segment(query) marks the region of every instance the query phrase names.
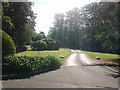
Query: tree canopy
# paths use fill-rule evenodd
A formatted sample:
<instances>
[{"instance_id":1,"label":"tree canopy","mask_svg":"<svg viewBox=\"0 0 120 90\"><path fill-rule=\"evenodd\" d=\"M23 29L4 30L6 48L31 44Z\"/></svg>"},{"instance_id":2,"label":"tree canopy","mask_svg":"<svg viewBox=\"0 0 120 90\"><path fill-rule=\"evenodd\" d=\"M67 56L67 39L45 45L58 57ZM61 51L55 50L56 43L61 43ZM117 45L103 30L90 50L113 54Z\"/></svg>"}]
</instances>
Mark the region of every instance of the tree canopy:
<instances>
[{"instance_id":1,"label":"tree canopy","mask_svg":"<svg viewBox=\"0 0 120 90\"><path fill-rule=\"evenodd\" d=\"M17 51L21 51L25 44L31 43L30 42L32 37L35 32L34 25L35 27L35 17L36 17L32 10L31 5L32 7L32 2L2 2L2 30L3 30L12 37L15 42L15 43L17 47Z\"/></svg>"}]
</instances>

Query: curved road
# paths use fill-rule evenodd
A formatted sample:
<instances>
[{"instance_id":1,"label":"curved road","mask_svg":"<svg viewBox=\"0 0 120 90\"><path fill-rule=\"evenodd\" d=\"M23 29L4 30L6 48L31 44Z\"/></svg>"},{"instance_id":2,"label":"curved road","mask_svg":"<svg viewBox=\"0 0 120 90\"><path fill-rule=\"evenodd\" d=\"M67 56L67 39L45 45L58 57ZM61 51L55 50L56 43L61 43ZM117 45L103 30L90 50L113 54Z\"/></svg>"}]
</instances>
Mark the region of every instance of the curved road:
<instances>
[{"instance_id":1,"label":"curved road","mask_svg":"<svg viewBox=\"0 0 120 90\"><path fill-rule=\"evenodd\" d=\"M77 50L70 50L73 52L63 63L63 64L60 69L59 69L52 71L37 75L34 76L28 79L24 79L8 80L3 80L3 88L103 88L107 89L112 88L118 88L118 78L114 77L118 74L117 73L105 67L101 66L96 66L94 62L84 53Z\"/></svg>"}]
</instances>

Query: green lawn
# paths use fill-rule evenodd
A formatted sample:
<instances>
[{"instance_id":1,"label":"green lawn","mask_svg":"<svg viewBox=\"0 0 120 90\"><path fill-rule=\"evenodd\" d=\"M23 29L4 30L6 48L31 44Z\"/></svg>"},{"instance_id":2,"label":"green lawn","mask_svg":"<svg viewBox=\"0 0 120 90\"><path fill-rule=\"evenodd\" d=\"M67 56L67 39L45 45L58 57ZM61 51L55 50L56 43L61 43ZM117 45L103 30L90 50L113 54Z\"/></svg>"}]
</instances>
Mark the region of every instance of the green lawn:
<instances>
[{"instance_id":1,"label":"green lawn","mask_svg":"<svg viewBox=\"0 0 120 90\"><path fill-rule=\"evenodd\" d=\"M63 61L63 59L70 55L71 53L72 52L66 49L60 48L62 49L56 50L49 50L45 51L47 50L43 51L27 51L21 52L16 54L16 56L42 56L53 55L58 57L63 56L64 56L64 58L60 60Z\"/></svg>"},{"instance_id":2,"label":"green lawn","mask_svg":"<svg viewBox=\"0 0 120 90\"><path fill-rule=\"evenodd\" d=\"M92 52L80 50L81 51L83 51L84 52L92 58L95 59L97 56L101 58L102 59L116 59L120 58L120 55L116 54L103 53L96 52Z\"/></svg>"}]
</instances>

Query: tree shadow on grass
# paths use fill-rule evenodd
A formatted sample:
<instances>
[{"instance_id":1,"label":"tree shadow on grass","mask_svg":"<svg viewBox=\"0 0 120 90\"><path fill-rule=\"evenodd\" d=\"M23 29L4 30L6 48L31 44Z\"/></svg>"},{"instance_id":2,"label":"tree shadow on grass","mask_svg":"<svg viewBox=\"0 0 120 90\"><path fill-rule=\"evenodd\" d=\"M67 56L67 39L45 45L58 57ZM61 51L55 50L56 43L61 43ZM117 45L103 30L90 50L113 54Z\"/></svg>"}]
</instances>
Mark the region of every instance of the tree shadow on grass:
<instances>
[{"instance_id":1,"label":"tree shadow on grass","mask_svg":"<svg viewBox=\"0 0 120 90\"><path fill-rule=\"evenodd\" d=\"M2 80L8 80L21 79L28 79L32 77L33 76L45 73L59 69L61 67L57 67L55 68L45 69L45 70L33 72L17 73L12 73L14 72L10 73L12 72L7 73L3 72L5 73L2 73ZM4 71L4 70L3 69L3 71Z\"/></svg>"}]
</instances>

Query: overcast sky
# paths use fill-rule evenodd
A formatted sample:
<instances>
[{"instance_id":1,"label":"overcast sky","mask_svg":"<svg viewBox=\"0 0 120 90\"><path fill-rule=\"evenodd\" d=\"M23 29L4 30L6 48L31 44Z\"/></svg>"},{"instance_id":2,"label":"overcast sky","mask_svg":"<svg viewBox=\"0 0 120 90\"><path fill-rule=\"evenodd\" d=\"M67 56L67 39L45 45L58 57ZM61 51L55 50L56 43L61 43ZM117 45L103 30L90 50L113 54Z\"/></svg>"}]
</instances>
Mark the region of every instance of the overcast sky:
<instances>
[{"instance_id":1,"label":"overcast sky","mask_svg":"<svg viewBox=\"0 0 120 90\"><path fill-rule=\"evenodd\" d=\"M46 36L47 34L49 29L52 25L53 20L54 22L54 17L55 13L64 13L69 10L73 9L75 7L81 8L83 6L89 3L96 1L99 1L97 0L32 0L30 1L34 2L34 6L32 6L32 8L34 12L35 13L37 14L37 18L35 19L36 23L36 28L35 26L36 32L42 31L45 32Z\"/></svg>"}]
</instances>

